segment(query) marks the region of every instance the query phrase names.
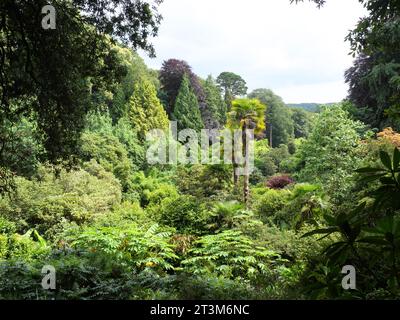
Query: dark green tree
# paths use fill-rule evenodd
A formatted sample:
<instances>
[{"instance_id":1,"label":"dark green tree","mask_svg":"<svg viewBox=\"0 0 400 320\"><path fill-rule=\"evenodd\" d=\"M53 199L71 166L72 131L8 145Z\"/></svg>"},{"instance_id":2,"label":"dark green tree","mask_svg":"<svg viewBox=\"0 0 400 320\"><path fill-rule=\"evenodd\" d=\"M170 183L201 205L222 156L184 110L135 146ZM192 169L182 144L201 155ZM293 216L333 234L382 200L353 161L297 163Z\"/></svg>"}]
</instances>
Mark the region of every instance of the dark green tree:
<instances>
[{"instance_id":1,"label":"dark green tree","mask_svg":"<svg viewBox=\"0 0 400 320\"><path fill-rule=\"evenodd\" d=\"M220 90L217 85L213 77L210 74L203 83L204 90L206 97L207 108L209 112L211 120L217 121L220 126L222 126L226 123L227 117L227 111L226 104L221 96Z\"/></svg>"},{"instance_id":2,"label":"dark green tree","mask_svg":"<svg viewBox=\"0 0 400 320\"><path fill-rule=\"evenodd\" d=\"M175 107L173 113L173 118L177 121L179 130L189 129L193 129L197 131L204 128L204 124L202 120L198 102L197 98L190 85L189 78L186 76L184 76L178 95L176 99Z\"/></svg>"}]
</instances>

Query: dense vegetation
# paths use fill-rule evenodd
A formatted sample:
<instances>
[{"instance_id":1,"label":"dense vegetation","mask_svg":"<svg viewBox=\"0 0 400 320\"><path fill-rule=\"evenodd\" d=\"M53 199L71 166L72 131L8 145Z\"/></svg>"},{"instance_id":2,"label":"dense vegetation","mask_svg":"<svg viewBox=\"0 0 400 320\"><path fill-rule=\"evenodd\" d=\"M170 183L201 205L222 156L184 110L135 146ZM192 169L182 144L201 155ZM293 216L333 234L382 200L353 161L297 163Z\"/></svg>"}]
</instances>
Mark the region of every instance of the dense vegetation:
<instances>
[{"instance_id":1,"label":"dense vegetation","mask_svg":"<svg viewBox=\"0 0 400 320\"><path fill-rule=\"evenodd\" d=\"M158 1L124 0L102 1L53 1L60 14L58 23L66 27L48 33L35 27L43 1L1 1L0 60L0 230L0 299L394 299L400 297L400 140L398 116L399 100L399 39L400 8L397 1L360 0L370 12L349 36L356 59L354 67L345 74L351 86L349 98L339 103L320 107L317 113L290 107L269 89L262 88L249 92L245 80L234 72L223 72L216 78L200 79L185 60L173 59L164 62L161 70L150 70L134 49L141 48L154 53L148 37L156 34L161 18L157 13ZM254 172L242 176L234 174L238 163L213 165L150 165L146 158L146 134L152 129L168 129L169 120L177 121L179 129L255 129ZM57 281L56 290L42 290L42 267L46 265L55 266ZM357 272L357 290L345 290L342 286L342 267L353 265ZM244 143L244 156L249 147ZM322 6L325 1L313 1Z\"/></svg>"}]
</instances>

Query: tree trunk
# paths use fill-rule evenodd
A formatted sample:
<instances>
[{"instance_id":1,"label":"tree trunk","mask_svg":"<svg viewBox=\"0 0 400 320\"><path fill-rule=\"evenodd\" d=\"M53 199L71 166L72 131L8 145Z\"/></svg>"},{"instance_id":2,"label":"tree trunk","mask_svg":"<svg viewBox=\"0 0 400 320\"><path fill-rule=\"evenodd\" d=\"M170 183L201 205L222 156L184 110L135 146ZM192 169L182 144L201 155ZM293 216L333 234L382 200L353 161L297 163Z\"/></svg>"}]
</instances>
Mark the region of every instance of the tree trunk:
<instances>
[{"instance_id":1,"label":"tree trunk","mask_svg":"<svg viewBox=\"0 0 400 320\"><path fill-rule=\"evenodd\" d=\"M243 149L244 159L244 175L243 192L244 202L246 205L246 207L248 207L250 191L249 188L249 160L248 158L249 154L247 136L247 124L245 123L243 127L242 138Z\"/></svg>"},{"instance_id":2,"label":"tree trunk","mask_svg":"<svg viewBox=\"0 0 400 320\"><path fill-rule=\"evenodd\" d=\"M238 177L236 171L236 170L238 166L236 162L235 156L234 143L234 139L232 142L233 147L232 148L232 156L233 172L233 176L234 186L237 187L238 183Z\"/></svg>"},{"instance_id":3,"label":"tree trunk","mask_svg":"<svg viewBox=\"0 0 400 320\"><path fill-rule=\"evenodd\" d=\"M272 149L273 145L273 131L272 124L270 124L270 131L269 129L270 135L269 139L270 141L270 146Z\"/></svg>"}]
</instances>

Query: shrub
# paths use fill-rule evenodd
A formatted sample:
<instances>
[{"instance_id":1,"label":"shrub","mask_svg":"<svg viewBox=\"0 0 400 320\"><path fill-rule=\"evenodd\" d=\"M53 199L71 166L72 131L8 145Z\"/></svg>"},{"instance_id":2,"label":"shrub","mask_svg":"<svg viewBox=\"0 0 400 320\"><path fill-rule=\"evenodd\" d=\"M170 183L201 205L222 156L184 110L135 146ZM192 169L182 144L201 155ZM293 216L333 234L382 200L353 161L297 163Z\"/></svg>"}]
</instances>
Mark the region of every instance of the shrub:
<instances>
[{"instance_id":1,"label":"shrub","mask_svg":"<svg viewBox=\"0 0 400 320\"><path fill-rule=\"evenodd\" d=\"M164 225L176 228L181 233L200 234L207 230L207 224L209 221L211 214L205 210L197 198L187 195L182 195L175 198L167 198L162 201L160 207L155 211L160 211L156 215L157 220Z\"/></svg>"},{"instance_id":2,"label":"shrub","mask_svg":"<svg viewBox=\"0 0 400 320\"><path fill-rule=\"evenodd\" d=\"M228 279L239 279L256 281L260 281L259 277L263 278L270 277L273 272L270 267L279 260L279 256L274 252L258 245L249 238L245 236L239 231L232 230L228 230L214 235L205 235L195 242L195 246L189 253L190 257L182 262L185 267L186 271L193 273L195 275L207 275L211 274L224 277Z\"/></svg>"},{"instance_id":3,"label":"shrub","mask_svg":"<svg viewBox=\"0 0 400 320\"><path fill-rule=\"evenodd\" d=\"M280 176L275 176L271 178L267 181L267 187L271 188L272 189L282 189L294 183L294 180L288 175L278 175Z\"/></svg>"},{"instance_id":4,"label":"shrub","mask_svg":"<svg viewBox=\"0 0 400 320\"><path fill-rule=\"evenodd\" d=\"M201 198L205 198L209 199L211 197L215 199L220 199L227 195L231 189L232 172L228 165L195 165L190 167L178 167L177 174L176 183L179 189L182 193Z\"/></svg>"},{"instance_id":5,"label":"shrub","mask_svg":"<svg viewBox=\"0 0 400 320\"><path fill-rule=\"evenodd\" d=\"M265 193L260 195L255 195L253 202L252 207L254 211L259 217L263 222L268 222L270 218L272 218L288 203L290 195L290 191L286 190L280 190L266 189Z\"/></svg>"},{"instance_id":6,"label":"shrub","mask_svg":"<svg viewBox=\"0 0 400 320\"><path fill-rule=\"evenodd\" d=\"M132 175L131 186L132 196L134 193L134 198L139 202L141 206L145 208L149 206L159 205L164 198L173 198L177 196L178 192L174 184L165 182L166 179L162 177L156 172L153 173L151 172L146 175L143 171L136 173Z\"/></svg>"},{"instance_id":7,"label":"shrub","mask_svg":"<svg viewBox=\"0 0 400 320\"><path fill-rule=\"evenodd\" d=\"M260 291L249 284L213 275L201 276L194 276L190 274L184 274L179 277L175 286L179 288L178 295L178 299L189 300L251 300L267 298L268 297L263 296Z\"/></svg>"},{"instance_id":8,"label":"shrub","mask_svg":"<svg viewBox=\"0 0 400 320\"><path fill-rule=\"evenodd\" d=\"M4 197L0 199L0 211L3 216L16 224L18 232L23 233L32 228L37 229L39 233L44 234L46 238L54 236L55 231L66 221L80 224L90 221L96 216L108 213L114 205L121 202L121 190L119 182L114 178L112 174L107 172L99 165L95 161L85 164L84 169L69 171L61 167L48 167L43 166L39 168L38 176L30 180L25 179L20 177L16 178L17 192L11 199Z\"/></svg>"},{"instance_id":9,"label":"shrub","mask_svg":"<svg viewBox=\"0 0 400 320\"><path fill-rule=\"evenodd\" d=\"M80 228L71 229L69 234L66 239L71 244L73 248L99 254L109 260L114 261L130 270L142 271L148 268L159 272L163 272L174 269L172 263L177 257L174 252L173 247L169 242L170 234L154 223L149 229L140 228L138 225L132 223L123 226L115 227L91 226Z\"/></svg>"}]
</instances>

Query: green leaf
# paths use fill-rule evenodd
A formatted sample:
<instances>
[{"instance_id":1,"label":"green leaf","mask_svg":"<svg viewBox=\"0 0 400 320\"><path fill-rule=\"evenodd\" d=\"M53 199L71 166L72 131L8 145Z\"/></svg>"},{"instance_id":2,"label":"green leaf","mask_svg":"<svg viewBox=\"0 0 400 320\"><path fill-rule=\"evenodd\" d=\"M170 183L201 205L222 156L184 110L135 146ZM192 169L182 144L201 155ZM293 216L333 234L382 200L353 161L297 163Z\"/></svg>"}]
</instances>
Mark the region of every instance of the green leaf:
<instances>
[{"instance_id":1,"label":"green leaf","mask_svg":"<svg viewBox=\"0 0 400 320\"><path fill-rule=\"evenodd\" d=\"M388 242L381 238L383 237L373 236L367 236L369 237L365 237L357 241L357 242L361 243L365 243L377 245L386 245L387 243Z\"/></svg>"},{"instance_id":2,"label":"green leaf","mask_svg":"<svg viewBox=\"0 0 400 320\"><path fill-rule=\"evenodd\" d=\"M328 227L330 228L318 229L314 230L303 235L301 238L303 238L318 234L329 234L340 231L336 228L338 227Z\"/></svg>"},{"instance_id":3,"label":"green leaf","mask_svg":"<svg viewBox=\"0 0 400 320\"><path fill-rule=\"evenodd\" d=\"M382 174L371 175L365 176L360 179L359 178L359 182L363 183L367 183L378 180L382 177L383 177L387 174L386 173L382 173Z\"/></svg>"},{"instance_id":4,"label":"green leaf","mask_svg":"<svg viewBox=\"0 0 400 320\"><path fill-rule=\"evenodd\" d=\"M355 172L360 173L373 173L384 172L385 170L381 168L377 168L365 167L366 168L362 168L355 170Z\"/></svg>"},{"instance_id":5,"label":"green leaf","mask_svg":"<svg viewBox=\"0 0 400 320\"><path fill-rule=\"evenodd\" d=\"M380 181L382 184L389 185L395 185L396 183L396 181L391 178L387 177L382 177L381 179L380 177Z\"/></svg>"},{"instance_id":6,"label":"green leaf","mask_svg":"<svg viewBox=\"0 0 400 320\"><path fill-rule=\"evenodd\" d=\"M391 159L388 153L384 151L381 151L380 154L380 158L383 165L390 170L393 170L392 163Z\"/></svg>"},{"instance_id":7,"label":"green leaf","mask_svg":"<svg viewBox=\"0 0 400 320\"><path fill-rule=\"evenodd\" d=\"M396 148L394 149L393 160L393 167L394 171L397 171L399 169L400 163L400 152L398 148Z\"/></svg>"}]
</instances>

